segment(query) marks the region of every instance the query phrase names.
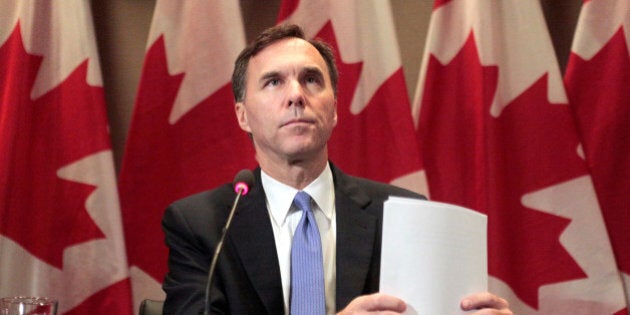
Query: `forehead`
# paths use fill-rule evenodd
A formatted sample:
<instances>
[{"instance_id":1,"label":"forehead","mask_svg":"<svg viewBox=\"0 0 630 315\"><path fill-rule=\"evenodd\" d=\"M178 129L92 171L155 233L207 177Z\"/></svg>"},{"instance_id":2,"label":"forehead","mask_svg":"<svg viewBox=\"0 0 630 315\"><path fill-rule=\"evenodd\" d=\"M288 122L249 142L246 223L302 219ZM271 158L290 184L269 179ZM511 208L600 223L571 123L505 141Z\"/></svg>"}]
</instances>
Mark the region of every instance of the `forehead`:
<instances>
[{"instance_id":1,"label":"forehead","mask_svg":"<svg viewBox=\"0 0 630 315\"><path fill-rule=\"evenodd\" d=\"M319 69L328 76L328 70L325 61L317 49L311 44L305 40L298 38L286 38L272 44L262 50L257 54L251 58L248 67L248 75L256 76L268 72L297 70L307 67L315 67Z\"/></svg>"}]
</instances>

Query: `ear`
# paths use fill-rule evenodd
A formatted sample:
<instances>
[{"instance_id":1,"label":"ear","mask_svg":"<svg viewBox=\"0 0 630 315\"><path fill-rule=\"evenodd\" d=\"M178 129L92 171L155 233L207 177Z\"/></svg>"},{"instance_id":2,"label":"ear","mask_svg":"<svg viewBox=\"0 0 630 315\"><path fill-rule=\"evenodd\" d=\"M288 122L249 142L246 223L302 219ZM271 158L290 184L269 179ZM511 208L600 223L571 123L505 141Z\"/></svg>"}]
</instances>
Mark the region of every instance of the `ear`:
<instances>
[{"instance_id":1,"label":"ear","mask_svg":"<svg viewBox=\"0 0 630 315\"><path fill-rule=\"evenodd\" d=\"M244 104L242 102L238 102L236 103L235 104L235 112L237 120L241 129L249 133L251 133L251 129L248 122L247 117L247 115Z\"/></svg>"},{"instance_id":2,"label":"ear","mask_svg":"<svg viewBox=\"0 0 630 315\"><path fill-rule=\"evenodd\" d=\"M337 98L335 98L334 103L334 113L333 122L333 126L336 126L337 124L338 119L337 110Z\"/></svg>"}]
</instances>

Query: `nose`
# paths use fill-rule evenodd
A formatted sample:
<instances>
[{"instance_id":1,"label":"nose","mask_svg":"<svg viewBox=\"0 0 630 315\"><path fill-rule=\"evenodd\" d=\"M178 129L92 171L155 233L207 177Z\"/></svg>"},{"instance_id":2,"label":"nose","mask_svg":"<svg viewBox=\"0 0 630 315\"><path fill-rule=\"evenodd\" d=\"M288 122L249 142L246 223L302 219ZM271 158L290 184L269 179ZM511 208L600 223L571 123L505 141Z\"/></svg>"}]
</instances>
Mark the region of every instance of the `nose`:
<instances>
[{"instance_id":1,"label":"nose","mask_svg":"<svg viewBox=\"0 0 630 315\"><path fill-rule=\"evenodd\" d=\"M293 81L289 84L288 91L288 106L304 106L305 99L304 98L304 91L302 85L297 81Z\"/></svg>"}]
</instances>

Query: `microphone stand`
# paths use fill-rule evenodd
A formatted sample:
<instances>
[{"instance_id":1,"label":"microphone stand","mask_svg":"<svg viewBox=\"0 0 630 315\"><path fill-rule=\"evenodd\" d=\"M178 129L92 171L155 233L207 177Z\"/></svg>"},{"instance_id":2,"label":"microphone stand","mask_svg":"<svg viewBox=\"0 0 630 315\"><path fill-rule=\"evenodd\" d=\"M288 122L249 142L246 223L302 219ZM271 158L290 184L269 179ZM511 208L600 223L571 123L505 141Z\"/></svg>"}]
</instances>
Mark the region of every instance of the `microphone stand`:
<instances>
[{"instance_id":1,"label":"microphone stand","mask_svg":"<svg viewBox=\"0 0 630 315\"><path fill-rule=\"evenodd\" d=\"M240 198L245 192L246 194L246 189L242 188L238 188L238 192L222 232L220 239L215 248L215 252L214 252L210 266L209 273L209 277L206 288L205 293L205 298L204 315L210 315L210 292L212 287L214 271L216 267L220 253L223 247L223 243L230 225Z\"/></svg>"}]
</instances>

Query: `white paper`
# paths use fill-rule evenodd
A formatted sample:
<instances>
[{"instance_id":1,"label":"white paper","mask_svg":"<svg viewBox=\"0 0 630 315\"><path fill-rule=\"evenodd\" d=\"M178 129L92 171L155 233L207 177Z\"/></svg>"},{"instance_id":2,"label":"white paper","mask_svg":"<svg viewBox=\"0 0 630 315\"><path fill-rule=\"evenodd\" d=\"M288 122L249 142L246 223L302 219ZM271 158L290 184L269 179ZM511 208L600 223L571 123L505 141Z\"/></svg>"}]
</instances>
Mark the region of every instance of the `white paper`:
<instances>
[{"instance_id":1,"label":"white paper","mask_svg":"<svg viewBox=\"0 0 630 315\"><path fill-rule=\"evenodd\" d=\"M407 302L407 314L436 315L451 314L466 314L460 307L460 302L463 297L472 293L487 291L487 216L466 208L444 203L396 197L390 197L384 204L382 250L380 284L380 292L396 296Z\"/></svg>"}]
</instances>

